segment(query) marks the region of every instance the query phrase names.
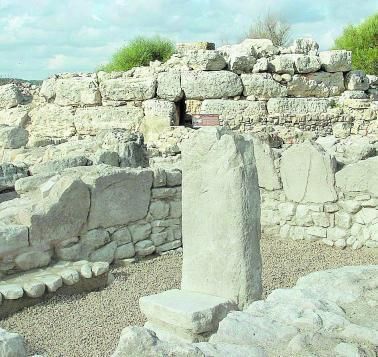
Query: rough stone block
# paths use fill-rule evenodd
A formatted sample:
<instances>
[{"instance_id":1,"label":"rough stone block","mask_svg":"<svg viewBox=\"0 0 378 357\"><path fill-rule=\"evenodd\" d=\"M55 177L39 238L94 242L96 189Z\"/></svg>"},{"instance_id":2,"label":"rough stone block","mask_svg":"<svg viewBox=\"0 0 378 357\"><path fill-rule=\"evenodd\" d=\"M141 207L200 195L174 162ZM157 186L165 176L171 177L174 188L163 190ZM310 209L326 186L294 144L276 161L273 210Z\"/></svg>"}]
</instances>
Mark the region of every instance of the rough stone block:
<instances>
[{"instance_id":1,"label":"rough stone block","mask_svg":"<svg viewBox=\"0 0 378 357\"><path fill-rule=\"evenodd\" d=\"M15 84L8 84L4 85L0 85L0 109L7 109L15 107L22 102L22 97L19 91L19 90Z\"/></svg>"},{"instance_id":2,"label":"rough stone block","mask_svg":"<svg viewBox=\"0 0 378 357\"><path fill-rule=\"evenodd\" d=\"M320 51L319 55L323 69L328 72L344 72L352 70L352 52L344 50L332 50L330 51Z\"/></svg>"},{"instance_id":3,"label":"rough stone block","mask_svg":"<svg viewBox=\"0 0 378 357\"><path fill-rule=\"evenodd\" d=\"M270 98L267 104L268 114L293 114L291 115L299 114L309 114L307 113L320 114L326 112L331 106L331 102L327 99L298 98Z\"/></svg>"},{"instance_id":4,"label":"rough stone block","mask_svg":"<svg viewBox=\"0 0 378 357\"><path fill-rule=\"evenodd\" d=\"M286 87L280 84L274 80L271 74L267 73L255 73L251 74L242 74L241 77L244 86L243 95L248 96L252 95L260 99L268 99L276 97L283 97L287 96L287 91Z\"/></svg>"},{"instance_id":5,"label":"rough stone block","mask_svg":"<svg viewBox=\"0 0 378 357\"><path fill-rule=\"evenodd\" d=\"M158 74L157 81L157 96L162 99L166 99L167 100L176 102L183 98L183 92L181 88L181 75L180 71L170 71L168 72L162 72Z\"/></svg>"}]
</instances>

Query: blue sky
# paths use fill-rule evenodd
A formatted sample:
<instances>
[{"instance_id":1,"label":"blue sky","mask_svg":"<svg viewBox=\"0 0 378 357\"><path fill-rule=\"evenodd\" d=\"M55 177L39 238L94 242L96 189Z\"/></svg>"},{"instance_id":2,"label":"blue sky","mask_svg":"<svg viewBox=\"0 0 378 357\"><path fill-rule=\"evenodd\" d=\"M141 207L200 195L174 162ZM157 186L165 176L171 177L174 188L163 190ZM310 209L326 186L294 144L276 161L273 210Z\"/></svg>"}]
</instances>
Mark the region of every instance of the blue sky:
<instances>
[{"instance_id":1,"label":"blue sky","mask_svg":"<svg viewBox=\"0 0 378 357\"><path fill-rule=\"evenodd\" d=\"M201 40L213 41L218 45L237 42L247 31L251 23L268 12L281 14L292 26L292 38L310 36L318 41L323 50L332 46L333 39L342 32L343 27L350 23L356 24L378 10L378 0L221 0L47 0L0 0L0 76L30 79L42 79L53 73L72 71L92 71L100 64L105 62L116 49L137 35L152 35L159 34L178 42Z\"/></svg>"}]
</instances>

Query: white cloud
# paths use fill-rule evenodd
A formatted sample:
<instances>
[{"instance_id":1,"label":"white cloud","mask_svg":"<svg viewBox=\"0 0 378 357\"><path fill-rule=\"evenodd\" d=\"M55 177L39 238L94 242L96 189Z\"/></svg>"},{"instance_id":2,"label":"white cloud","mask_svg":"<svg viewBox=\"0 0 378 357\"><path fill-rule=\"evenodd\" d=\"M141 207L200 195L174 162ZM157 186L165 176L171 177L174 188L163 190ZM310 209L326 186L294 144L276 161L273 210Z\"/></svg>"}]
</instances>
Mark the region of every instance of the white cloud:
<instances>
[{"instance_id":1,"label":"white cloud","mask_svg":"<svg viewBox=\"0 0 378 357\"><path fill-rule=\"evenodd\" d=\"M43 78L57 71L92 71L100 64L105 62L117 48L137 35L151 35L160 34L178 42L185 41L207 40L221 44L225 41L234 42L240 40L254 20L270 11L276 12L285 17L292 25L293 38L304 36L310 36L317 40L323 49L330 48L334 39L348 23L357 23L378 10L378 2L374 0L319 0L313 3L306 0L238 0L237 2L228 0L137 0L79 0L68 0L59 2L54 0L29 0L27 7L24 0L0 0L0 73L8 73L15 77L31 78Z\"/></svg>"}]
</instances>

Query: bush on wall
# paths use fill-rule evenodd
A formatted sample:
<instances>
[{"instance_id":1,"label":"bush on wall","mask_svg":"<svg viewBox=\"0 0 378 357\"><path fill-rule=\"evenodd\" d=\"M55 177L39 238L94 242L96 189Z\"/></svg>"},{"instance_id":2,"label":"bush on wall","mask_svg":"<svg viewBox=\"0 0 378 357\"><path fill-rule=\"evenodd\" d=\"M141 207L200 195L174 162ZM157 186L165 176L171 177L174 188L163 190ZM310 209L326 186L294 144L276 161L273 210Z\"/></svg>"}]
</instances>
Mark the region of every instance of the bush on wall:
<instances>
[{"instance_id":1,"label":"bush on wall","mask_svg":"<svg viewBox=\"0 0 378 357\"><path fill-rule=\"evenodd\" d=\"M99 68L99 69L107 72L116 71L126 71L134 67L143 66L148 66L151 61L160 60L158 61L164 62L168 60L174 52L175 48L174 43L170 40L157 37L148 38L144 37L137 37L128 44L117 51L112 57L109 63Z\"/></svg>"}]
</instances>

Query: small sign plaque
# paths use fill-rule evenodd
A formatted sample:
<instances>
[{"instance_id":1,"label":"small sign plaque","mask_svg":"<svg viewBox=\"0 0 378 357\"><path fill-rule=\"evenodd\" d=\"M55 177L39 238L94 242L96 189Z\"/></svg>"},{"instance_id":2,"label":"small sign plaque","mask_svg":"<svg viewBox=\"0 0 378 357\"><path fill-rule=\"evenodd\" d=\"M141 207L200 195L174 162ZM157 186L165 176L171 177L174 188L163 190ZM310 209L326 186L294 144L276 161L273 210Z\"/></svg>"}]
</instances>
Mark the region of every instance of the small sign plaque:
<instances>
[{"instance_id":1,"label":"small sign plaque","mask_svg":"<svg viewBox=\"0 0 378 357\"><path fill-rule=\"evenodd\" d=\"M207 127L210 126L219 126L219 115L215 114L196 114L192 116L192 124L193 128Z\"/></svg>"}]
</instances>

